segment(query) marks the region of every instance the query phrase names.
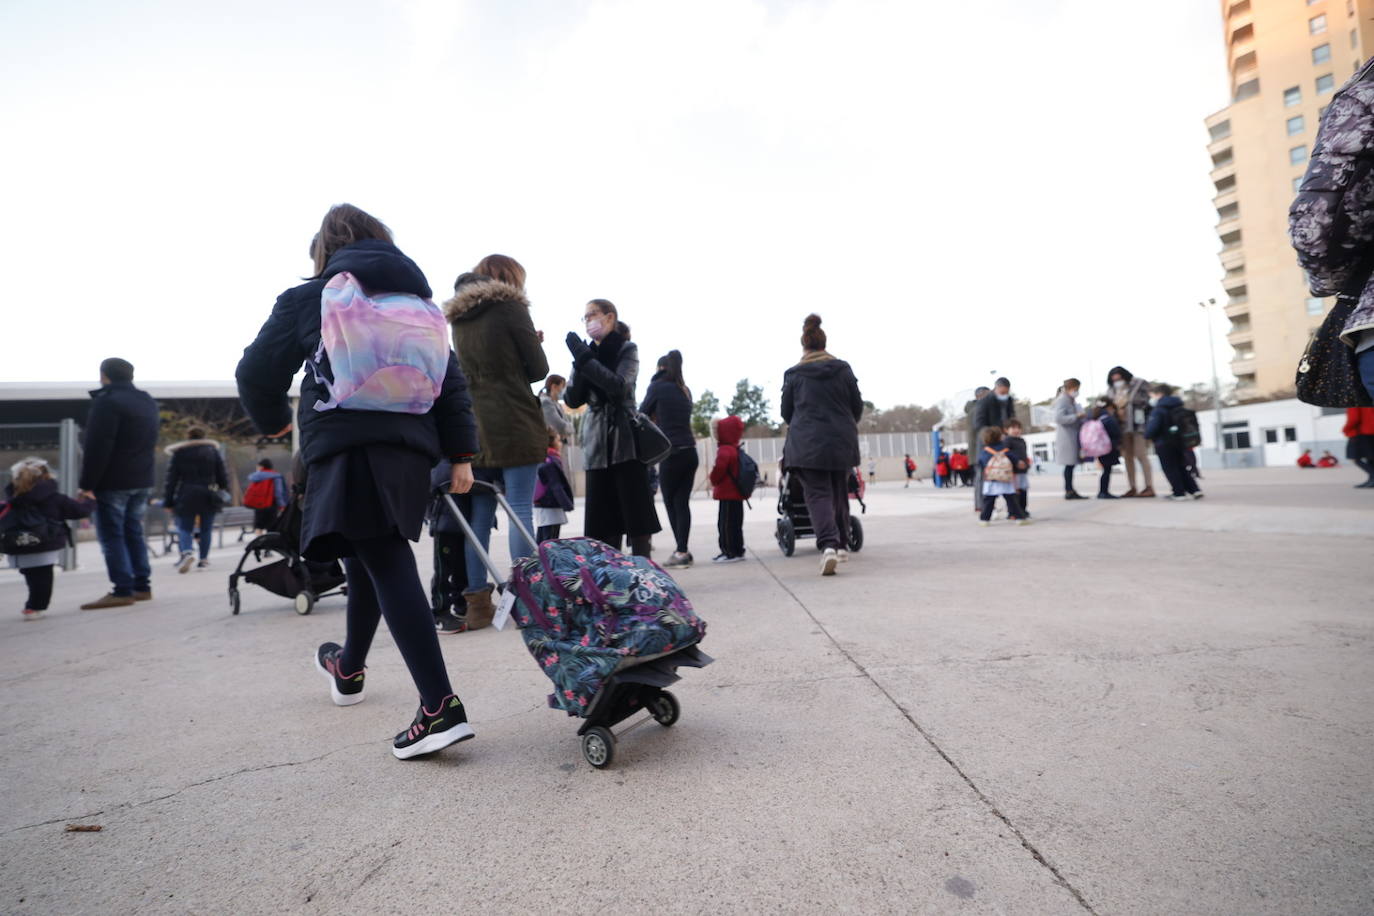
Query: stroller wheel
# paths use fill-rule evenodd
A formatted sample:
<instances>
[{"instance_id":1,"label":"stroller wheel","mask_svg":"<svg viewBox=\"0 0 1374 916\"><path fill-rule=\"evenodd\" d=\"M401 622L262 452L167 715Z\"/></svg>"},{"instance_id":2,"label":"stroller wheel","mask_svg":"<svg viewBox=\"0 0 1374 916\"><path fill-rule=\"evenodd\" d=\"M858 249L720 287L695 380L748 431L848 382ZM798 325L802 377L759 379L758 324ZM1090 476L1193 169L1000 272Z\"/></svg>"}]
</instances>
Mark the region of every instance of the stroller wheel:
<instances>
[{"instance_id":1,"label":"stroller wheel","mask_svg":"<svg viewBox=\"0 0 1374 916\"><path fill-rule=\"evenodd\" d=\"M862 549L864 541L863 527L859 519L851 516L849 529L849 551L857 553Z\"/></svg>"},{"instance_id":2,"label":"stroller wheel","mask_svg":"<svg viewBox=\"0 0 1374 916\"><path fill-rule=\"evenodd\" d=\"M787 517L778 518L776 536L778 544L784 555L790 557L795 553L796 536L795 527L791 519Z\"/></svg>"},{"instance_id":3,"label":"stroller wheel","mask_svg":"<svg viewBox=\"0 0 1374 916\"><path fill-rule=\"evenodd\" d=\"M665 690L654 697L647 706L648 711L658 724L665 727L671 727L680 717L680 705L673 694Z\"/></svg>"},{"instance_id":4,"label":"stroller wheel","mask_svg":"<svg viewBox=\"0 0 1374 916\"><path fill-rule=\"evenodd\" d=\"M582 737L582 750L585 760L594 767L599 769L607 767L614 758L615 738L608 729L599 726L589 729Z\"/></svg>"},{"instance_id":5,"label":"stroller wheel","mask_svg":"<svg viewBox=\"0 0 1374 916\"><path fill-rule=\"evenodd\" d=\"M239 615L241 606L240 594L237 588L229 588L229 601L232 615Z\"/></svg>"},{"instance_id":6,"label":"stroller wheel","mask_svg":"<svg viewBox=\"0 0 1374 916\"><path fill-rule=\"evenodd\" d=\"M301 615L306 615L310 614L317 600L316 594L308 590L303 590L295 596L294 603L296 612Z\"/></svg>"}]
</instances>

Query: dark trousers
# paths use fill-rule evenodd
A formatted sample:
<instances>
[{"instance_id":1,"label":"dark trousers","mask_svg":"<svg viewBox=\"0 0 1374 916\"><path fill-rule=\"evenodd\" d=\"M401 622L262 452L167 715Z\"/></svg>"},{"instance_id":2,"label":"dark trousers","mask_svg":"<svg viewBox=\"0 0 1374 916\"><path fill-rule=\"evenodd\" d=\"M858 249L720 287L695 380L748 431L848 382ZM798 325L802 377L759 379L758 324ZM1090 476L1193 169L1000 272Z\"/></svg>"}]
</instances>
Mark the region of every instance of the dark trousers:
<instances>
[{"instance_id":1,"label":"dark trousers","mask_svg":"<svg viewBox=\"0 0 1374 916\"><path fill-rule=\"evenodd\" d=\"M540 544L550 540L555 540L559 538L561 531L561 525L548 525L538 527L536 534L536 541Z\"/></svg>"},{"instance_id":2,"label":"dark trousers","mask_svg":"<svg viewBox=\"0 0 1374 916\"><path fill-rule=\"evenodd\" d=\"M1024 512L1017 493L1003 495L1006 505L1009 518L1016 519L1024 517ZM991 519L997 497L993 495L984 495L981 502L980 519L987 522Z\"/></svg>"},{"instance_id":3,"label":"dark trousers","mask_svg":"<svg viewBox=\"0 0 1374 916\"><path fill-rule=\"evenodd\" d=\"M431 610L437 615L454 610L465 613L465 601L463 594L467 586L465 555L465 537L460 533L439 532L433 536L433 566L434 574L431 581ZM441 511L449 511L445 506Z\"/></svg>"},{"instance_id":4,"label":"dark trousers","mask_svg":"<svg viewBox=\"0 0 1374 916\"><path fill-rule=\"evenodd\" d=\"M120 490L103 490L96 493L95 525L98 539L115 595L130 597L135 592L150 591L151 570L143 524L151 488Z\"/></svg>"},{"instance_id":5,"label":"dark trousers","mask_svg":"<svg viewBox=\"0 0 1374 916\"><path fill-rule=\"evenodd\" d=\"M1099 485L1099 495L1106 496L1110 491L1110 482L1112 474L1113 465L1103 465Z\"/></svg>"},{"instance_id":6,"label":"dark trousers","mask_svg":"<svg viewBox=\"0 0 1374 916\"><path fill-rule=\"evenodd\" d=\"M346 621L347 633L339 665L345 673L363 670L380 618L385 617L393 639L407 666L426 709L437 710L442 700L452 692L430 609L418 573L410 543L394 531L391 535L351 542L356 556L344 560L348 588Z\"/></svg>"},{"instance_id":7,"label":"dark trousers","mask_svg":"<svg viewBox=\"0 0 1374 916\"><path fill-rule=\"evenodd\" d=\"M721 554L727 557L741 557L745 555L744 537L742 528L744 517L744 502L739 500L719 500L718 523L718 543Z\"/></svg>"},{"instance_id":8,"label":"dark trousers","mask_svg":"<svg viewBox=\"0 0 1374 916\"><path fill-rule=\"evenodd\" d=\"M46 610L49 606L53 589L54 575L54 568L52 564L21 569L20 571L26 582L28 589L28 597L25 605L28 609L38 611Z\"/></svg>"},{"instance_id":9,"label":"dark trousers","mask_svg":"<svg viewBox=\"0 0 1374 916\"><path fill-rule=\"evenodd\" d=\"M1358 354L1357 363L1361 380L1370 396L1374 399L1374 347Z\"/></svg>"},{"instance_id":10,"label":"dark trousers","mask_svg":"<svg viewBox=\"0 0 1374 916\"><path fill-rule=\"evenodd\" d=\"M695 447L675 449L659 466L660 487L670 527L673 533L676 552L687 553L691 523L690 499L699 465L699 458Z\"/></svg>"},{"instance_id":11,"label":"dark trousers","mask_svg":"<svg viewBox=\"0 0 1374 916\"><path fill-rule=\"evenodd\" d=\"M802 485L804 498L819 549L847 549L850 520L848 496L848 472L841 470L837 471L795 468L791 471L796 474Z\"/></svg>"},{"instance_id":12,"label":"dark trousers","mask_svg":"<svg viewBox=\"0 0 1374 916\"><path fill-rule=\"evenodd\" d=\"M618 551L628 535L632 548L638 543L642 551L652 535L661 530L649 485L648 468L638 460L620 463L604 469L590 469L585 472L586 490L584 505L584 536L602 541Z\"/></svg>"},{"instance_id":13,"label":"dark trousers","mask_svg":"<svg viewBox=\"0 0 1374 916\"><path fill-rule=\"evenodd\" d=\"M1155 449L1163 471L1171 487L1173 495L1180 496L1198 492L1199 488L1196 482L1186 469L1183 448L1181 444L1166 438L1155 441Z\"/></svg>"},{"instance_id":14,"label":"dark trousers","mask_svg":"<svg viewBox=\"0 0 1374 916\"><path fill-rule=\"evenodd\" d=\"M1064 481L1066 494L1074 490L1073 480L1075 465L1069 464L1064 465Z\"/></svg>"}]
</instances>

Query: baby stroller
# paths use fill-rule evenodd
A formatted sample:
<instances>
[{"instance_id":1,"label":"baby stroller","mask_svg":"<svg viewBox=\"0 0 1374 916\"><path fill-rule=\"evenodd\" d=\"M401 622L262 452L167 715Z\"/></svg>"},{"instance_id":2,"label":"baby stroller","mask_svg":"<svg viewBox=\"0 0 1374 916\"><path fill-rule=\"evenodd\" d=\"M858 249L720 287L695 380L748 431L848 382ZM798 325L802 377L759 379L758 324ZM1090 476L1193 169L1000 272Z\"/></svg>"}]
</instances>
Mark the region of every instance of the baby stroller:
<instances>
[{"instance_id":1,"label":"baby stroller","mask_svg":"<svg viewBox=\"0 0 1374 916\"><path fill-rule=\"evenodd\" d=\"M228 593L232 615L240 613L240 596L238 584L240 578L280 596L293 599L296 612L302 615L309 614L320 598L336 594L347 595L346 578L338 561L320 562L305 559L299 554L302 513L299 505L303 495L304 485L298 481L292 485L292 496L271 531L256 537L248 543L234 572L229 576ZM275 554L282 559L264 563L264 557L270 559ZM258 565L244 569L250 558Z\"/></svg>"},{"instance_id":2,"label":"baby stroller","mask_svg":"<svg viewBox=\"0 0 1374 916\"><path fill-rule=\"evenodd\" d=\"M507 581L503 579L450 495L445 501L503 595L494 624L501 629L509 615L515 619L528 649L556 686L548 705L584 719L578 733L584 759L595 768L602 769L613 761L617 740L651 719L668 728L680 718L680 703L666 688L679 680L678 666L703 667L714 660L696 648L706 628L670 575L650 561L621 555L602 542L586 538L556 540L538 544L512 510L498 486L478 480L473 486L490 490L515 527L536 550L536 555L516 564ZM610 729L641 711L649 715L616 734Z\"/></svg>"},{"instance_id":3,"label":"baby stroller","mask_svg":"<svg viewBox=\"0 0 1374 916\"><path fill-rule=\"evenodd\" d=\"M803 495L801 482L787 468L784 461L780 467L778 513L775 536L779 546L785 556L791 557L795 552L797 540L816 536ZM866 491L866 483L859 468L850 469L848 480L848 494L850 499L856 500L862 513L866 512L866 505L863 498ZM848 536L848 549L852 552L860 552L864 543L863 527L859 518L851 513Z\"/></svg>"}]
</instances>

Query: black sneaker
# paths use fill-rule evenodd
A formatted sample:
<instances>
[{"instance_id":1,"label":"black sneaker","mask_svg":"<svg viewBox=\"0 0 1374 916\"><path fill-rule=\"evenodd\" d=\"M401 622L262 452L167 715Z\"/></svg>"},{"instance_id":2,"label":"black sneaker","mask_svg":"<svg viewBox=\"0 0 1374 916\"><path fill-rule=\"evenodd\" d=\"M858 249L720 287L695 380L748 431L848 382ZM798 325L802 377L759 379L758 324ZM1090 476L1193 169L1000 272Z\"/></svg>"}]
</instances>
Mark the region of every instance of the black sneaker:
<instances>
[{"instance_id":1,"label":"black sneaker","mask_svg":"<svg viewBox=\"0 0 1374 916\"><path fill-rule=\"evenodd\" d=\"M335 643L327 642L318 647L314 663L318 671L331 680L331 695L334 703L339 706L347 706L359 703L364 699L364 685L365 669L354 674L346 675L341 672L339 662L342 651L342 647Z\"/></svg>"},{"instance_id":2,"label":"black sneaker","mask_svg":"<svg viewBox=\"0 0 1374 916\"><path fill-rule=\"evenodd\" d=\"M443 634L454 634L466 632L466 618L457 615L450 611L446 610L435 617L436 630Z\"/></svg>"},{"instance_id":3,"label":"black sneaker","mask_svg":"<svg viewBox=\"0 0 1374 916\"><path fill-rule=\"evenodd\" d=\"M475 733L467 722L465 708L457 695L450 695L444 699L436 712L430 713L421 705L412 724L406 731L396 735L393 744L393 755L399 759L407 759L436 752L452 744L473 738Z\"/></svg>"}]
</instances>

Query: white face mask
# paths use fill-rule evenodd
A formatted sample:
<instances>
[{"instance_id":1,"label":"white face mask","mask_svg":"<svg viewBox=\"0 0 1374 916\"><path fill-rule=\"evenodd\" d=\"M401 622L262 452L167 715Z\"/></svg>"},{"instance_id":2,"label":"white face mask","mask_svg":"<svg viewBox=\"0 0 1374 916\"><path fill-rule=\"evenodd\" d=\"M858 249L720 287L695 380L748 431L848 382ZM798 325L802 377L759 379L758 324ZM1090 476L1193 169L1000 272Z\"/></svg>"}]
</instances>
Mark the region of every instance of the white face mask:
<instances>
[{"instance_id":1,"label":"white face mask","mask_svg":"<svg viewBox=\"0 0 1374 916\"><path fill-rule=\"evenodd\" d=\"M1073 390L1069 391L1066 391L1066 393L1071 399L1075 399L1078 396L1079 392L1078 390Z\"/></svg>"},{"instance_id":2,"label":"white face mask","mask_svg":"<svg viewBox=\"0 0 1374 916\"><path fill-rule=\"evenodd\" d=\"M1151 407L1157 406L1160 399L1159 397L1150 397L1148 402Z\"/></svg>"},{"instance_id":3,"label":"white face mask","mask_svg":"<svg viewBox=\"0 0 1374 916\"><path fill-rule=\"evenodd\" d=\"M593 320L586 322L585 329L588 335L594 340L600 341L603 336L603 323L599 320Z\"/></svg>"},{"instance_id":4,"label":"white face mask","mask_svg":"<svg viewBox=\"0 0 1374 916\"><path fill-rule=\"evenodd\" d=\"M997 399L1004 402L1010 399L1010 394L996 394Z\"/></svg>"},{"instance_id":5,"label":"white face mask","mask_svg":"<svg viewBox=\"0 0 1374 916\"><path fill-rule=\"evenodd\" d=\"M1118 390L1124 388L1127 383L1123 380L1119 379L1113 382L1113 387Z\"/></svg>"}]
</instances>

